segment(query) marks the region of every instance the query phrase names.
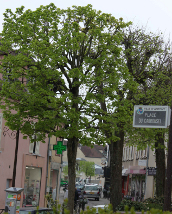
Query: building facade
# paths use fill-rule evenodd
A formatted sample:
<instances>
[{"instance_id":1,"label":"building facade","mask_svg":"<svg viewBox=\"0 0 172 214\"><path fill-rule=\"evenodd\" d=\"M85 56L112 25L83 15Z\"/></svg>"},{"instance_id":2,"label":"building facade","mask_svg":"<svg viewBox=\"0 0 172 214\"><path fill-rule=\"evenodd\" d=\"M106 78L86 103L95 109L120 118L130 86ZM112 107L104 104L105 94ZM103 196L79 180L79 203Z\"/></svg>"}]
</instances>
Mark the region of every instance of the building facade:
<instances>
[{"instance_id":1,"label":"building facade","mask_svg":"<svg viewBox=\"0 0 172 214\"><path fill-rule=\"evenodd\" d=\"M123 150L123 157L122 161L123 167L123 171L125 175L127 178L124 182L124 186L125 194L123 195L129 195L133 198L131 199L137 201L142 201L147 198L151 197L152 199L156 193L156 188L155 190L156 182L155 178L156 174L156 166L155 149L153 150L148 146L143 150L138 150L137 147L131 146L127 146L125 143Z\"/></svg>"},{"instance_id":2,"label":"building facade","mask_svg":"<svg viewBox=\"0 0 172 214\"><path fill-rule=\"evenodd\" d=\"M54 136L53 135L50 139L48 149L48 160L47 177L47 184L46 193L48 194L52 194L52 196L54 200L58 200L59 199L60 189L60 185L61 171L62 167L61 164L62 158L62 154L57 154L57 151L53 150L53 145L56 145L57 143L57 141L62 141L62 139L60 139Z\"/></svg>"},{"instance_id":3,"label":"building facade","mask_svg":"<svg viewBox=\"0 0 172 214\"><path fill-rule=\"evenodd\" d=\"M37 141L35 135L35 142L31 143L29 139L23 139L23 135L19 132L19 142L17 160L16 173L15 186L19 188L25 188L21 195L21 202L20 206L37 206L44 207L45 198L44 200L46 181L47 157L48 140L47 138L46 143L42 143ZM6 195L5 189L11 187L12 183L13 172L15 152L16 142L16 132L10 130L5 126L5 122L3 118L3 114L0 112L0 182L0 209L4 209L5 205Z\"/></svg>"}]
</instances>

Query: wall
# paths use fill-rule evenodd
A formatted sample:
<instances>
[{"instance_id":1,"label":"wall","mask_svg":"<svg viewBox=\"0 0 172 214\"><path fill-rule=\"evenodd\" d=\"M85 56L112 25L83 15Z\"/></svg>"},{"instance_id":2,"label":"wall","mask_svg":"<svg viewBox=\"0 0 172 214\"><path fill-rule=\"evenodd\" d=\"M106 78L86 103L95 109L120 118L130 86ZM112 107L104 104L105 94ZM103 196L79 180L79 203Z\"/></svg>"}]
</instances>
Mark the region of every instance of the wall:
<instances>
[{"instance_id":1,"label":"wall","mask_svg":"<svg viewBox=\"0 0 172 214\"><path fill-rule=\"evenodd\" d=\"M30 166L41 167L42 169L41 191L40 196L41 194L40 201L40 206L44 207L44 201L45 187L46 179L47 153L48 140L46 140L47 142L45 143L41 143L40 146L40 150L39 152L40 156L29 154L29 139L25 140L24 140L22 135L20 132L19 139L18 156L17 160L16 177L16 187L20 187L24 188L25 170L26 166ZM4 120L3 123L1 138L1 142L0 165L0 209L4 209L5 205L5 202L6 194L4 190L6 186L7 179L12 179L14 162L15 148L16 142L15 137L16 136L12 137L14 133L10 130L4 129ZM23 200L22 198L21 202L22 204Z\"/></svg>"},{"instance_id":2,"label":"wall","mask_svg":"<svg viewBox=\"0 0 172 214\"><path fill-rule=\"evenodd\" d=\"M155 183L154 182L154 176L147 176L146 186L146 190L145 199L151 197L153 197L154 191L153 191ZM149 156L148 163L148 167L156 167L155 156L155 149L153 152L150 148L149 151Z\"/></svg>"}]
</instances>

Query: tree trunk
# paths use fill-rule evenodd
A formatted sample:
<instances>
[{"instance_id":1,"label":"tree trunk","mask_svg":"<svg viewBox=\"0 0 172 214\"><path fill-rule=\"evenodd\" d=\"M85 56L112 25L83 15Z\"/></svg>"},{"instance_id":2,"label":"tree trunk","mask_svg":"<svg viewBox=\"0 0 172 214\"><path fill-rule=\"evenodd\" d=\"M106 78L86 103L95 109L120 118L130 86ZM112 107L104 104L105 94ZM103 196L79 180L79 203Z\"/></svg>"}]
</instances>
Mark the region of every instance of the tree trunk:
<instances>
[{"instance_id":1,"label":"tree trunk","mask_svg":"<svg viewBox=\"0 0 172 214\"><path fill-rule=\"evenodd\" d=\"M122 162L123 148L124 136L124 132L122 131L121 130L118 136L121 139L115 142L111 142L110 146L109 144L110 158L110 180L110 203L111 203L113 207L113 211L116 212L116 210L117 206L121 203L122 199Z\"/></svg>"},{"instance_id":2,"label":"tree trunk","mask_svg":"<svg viewBox=\"0 0 172 214\"><path fill-rule=\"evenodd\" d=\"M162 149L161 146L165 147L164 146L164 136L160 131L157 135L157 138L155 142L156 154L156 165L157 169L156 174L156 196L159 197L164 196L165 184L165 151L163 147Z\"/></svg>"},{"instance_id":3,"label":"tree trunk","mask_svg":"<svg viewBox=\"0 0 172 214\"><path fill-rule=\"evenodd\" d=\"M75 172L76 158L77 152L78 140L77 138L73 138L68 140L67 149L68 165L68 179L69 177L68 186L68 207L70 211L70 214L73 214L74 205L75 189L75 179L76 175Z\"/></svg>"},{"instance_id":4,"label":"tree trunk","mask_svg":"<svg viewBox=\"0 0 172 214\"><path fill-rule=\"evenodd\" d=\"M165 184L164 201L164 211L170 211L171 205L171 184L172 168L172 115L171 116L170 120L169 133L169 140L168 149L167 166L167 170L165 180ZM171 111L171 115L172 113Z\"/></svg>"}]
</instances>

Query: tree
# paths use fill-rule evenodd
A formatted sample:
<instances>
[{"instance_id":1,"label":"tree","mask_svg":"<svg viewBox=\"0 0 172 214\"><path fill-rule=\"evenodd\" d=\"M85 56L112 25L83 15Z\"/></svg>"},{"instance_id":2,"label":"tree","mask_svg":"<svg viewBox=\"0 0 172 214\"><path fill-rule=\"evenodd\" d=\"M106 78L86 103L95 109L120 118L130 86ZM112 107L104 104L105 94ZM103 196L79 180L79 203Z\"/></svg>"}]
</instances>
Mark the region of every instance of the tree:
<instances>
[{"instance_id":1,"label":"tree","mask_svg":"<svg viewBox=\"0 0 172 214\"><path fill-rule=\"evenodd\" d=\"M164 39L160 35L157 36L150 33L146 35L142 33L141 34L141 30L132 32L130 30L128 35L125 39L124 42L126 49L126 53L127 65L136 81L139 83L139 88L138 92L142 93L142 95L138 100L138 96L130 96L136 101L132 104L157 105L167 105L171 106L171 61L170 42L165 43ZM165 161L164 140L167 135L167 130L157 129L152 129L154 130L149 130L149 134L147 139L152 140L153 146L156 150L156 163L157 167L156 184L156 192L157 196L164 196L165 176ZM166 184L168 180L169 182L166 189L165 197L168 201L169 207L170 210L170 200L171 190L168 189L171 188L171 174L169 169L168 179L166 179ZM148 133L148 130L144 131L140 129L139 132ZM137 35L141 35L138 38ZM145 137L142 139L145 140ZM171 160L168 162L171 163Z\"/></svg>"},{"instance_id":2,"label":"tree","mask_svg":"<svg viewBox=\"0 0 172 214\"><path fill-rule=\"evenodd\" d=\"M101 115L106 115L105 119L100 117L99 124L102 124L102 130L106 136L110 141L109 149L110 151L111 183L111 190L110 201L113 205L114 212L116 208L121 201L122 197L122 193L121 174L118 172L122 172L122 150L125 137L129 140L130 138L134 138L134 142L140 143L142 147L147 146L147 142L149 142L152 136L155 149L155 132L157 134L161 131L156 130L156 132L151 130L135 129L132 127L133 105L140 104L148 105L153 104L159 104L165 102L166 98L160 102L159 96L152 91L157 90L158 86L157 81L154 75L159 76L159 81L161 81L159 70L166 67L166 58L162 57L166 55L167 48L164 48L164 42L162 38L151 33L146 33L144 29L133 28L129 26L128 28L124 30L123 45L123 55L126 65L122 68L127 70L125 76L121 77L121 82L115 92L116 97L112 102L115 109L109 109L108 103L105 98L100 101L103 114ZM105 97L103 92L104 82L99 85L99 94ZM139 132L146 133L139 142ZM161 168L165 168L164 159L161 163ZM157 178L163 180L164 174L160 173L161 177ZM160 93L162 98L163 93Z\"/></svg>"},{"instance_id":3,"label":"tree","mask_svg":"<svg viewBox=\"0 0 172 214\"><path fill-rule=\"evenodd\" d=\"M49 137L53 135L63 137L68 139L67 151L68 163L69 191L69 198L68 205L71 214L73 213L75 185L75 173L76 155L78 142L89 146L93 142L100 143L104 142L104 136L100 134L98 129L95 129L97 117L93 116L99 114L100 109L95 108L97 88L102 81L111 82L115 79L119 80L118 73L121 63L121 59L120 55L121 51L120 43L122 38L121 30L127 25L122 19L117 20L111 15L94 10L91 5L83 7L77 6L63 10L58 8L53 4L46 6L41 6L34 11L28 10L24 11L24 7L17 8L15 14L8 8L4 14L4 21L0 51L5 54L1 66L1 72L3 76L1 83L1 107L8 125L12 130L16 130L20 129L21 133L31 138L34 133L39 133L38 140L43 142L48 134ZM105 88L111 88L110 84Z\"/></svg>"},{"instance_id":4,"label":"tree","mask_svg":"<svg viewBox=\"0 0 172 214\"><path fill-rule=\"evenodd\" d=\"M90 176L90 177L95 175L95 163L94 162L84 161L80 161L79 164L79 170L80 172L84 172L87 177Z\"/></svg>"}]
</instances>

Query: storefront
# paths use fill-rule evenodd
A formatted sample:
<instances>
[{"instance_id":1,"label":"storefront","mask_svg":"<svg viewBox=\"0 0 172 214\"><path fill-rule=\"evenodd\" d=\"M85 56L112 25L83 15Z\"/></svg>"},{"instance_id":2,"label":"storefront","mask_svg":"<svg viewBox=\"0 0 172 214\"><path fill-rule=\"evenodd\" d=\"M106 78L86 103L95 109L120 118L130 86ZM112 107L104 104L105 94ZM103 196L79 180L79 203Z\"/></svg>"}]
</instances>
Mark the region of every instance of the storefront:
<instances>
[{"instance_id":1,"label":"storefront","mask_svg":"<svg viewBox=\"0 0 172 214\"><path fill-rule=\"evenodd\" d=\"M122 196L124 197L128 195L129 183L129 175L127 174L126 173L128 169L123 169L122 172Z\"/></svg>"},{"instance_id":2,"label":"storefront","mask_svg":"<svg viewBox=\"0 0 172 214\"><path fill-rule=\"evenodd\" d=\"M129 190L128 194L131 196L133 201L142 201L144 199L145 191L146 190L145 187L145 178L146 170L138 166L133 166L128 170L127 171L127 172L130 176L129 186Z\"/></svg>"},{"instance_id":3,"label":"storefront","mask_svg":"<svg viewBox=\"0 0 172 214\"><path fill-rule=\"evenodd\" d=\"M131 180L131 196L133 201L142 201L144 200L145 190L145 175L133 174Z\"/></svg>"},{"instance_id":4,"label":"storefront","mask_svg":"<svg viewBox=\"0 0 172 214\"><path fill-rule=\"evenodd\" d=\"M25 173L24 187L23 200L23 206L35 206L33 207L39 206L40 195L41 177L42 172L42 168L29 166L26 166Z\"/></svg>"},{"instance_id":5,"label":"storefront","mask_svg":"<svg viewBox=\"0 0 172 214\"><path fill-rule=\"evenodd\" d=\"M48 193L52 195L53 200L58 200L59 193L60 189L60 168L61 164L56 162L51 162L50 175L49 190L49 192Z\"/></svg>"}]
</instances>

